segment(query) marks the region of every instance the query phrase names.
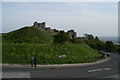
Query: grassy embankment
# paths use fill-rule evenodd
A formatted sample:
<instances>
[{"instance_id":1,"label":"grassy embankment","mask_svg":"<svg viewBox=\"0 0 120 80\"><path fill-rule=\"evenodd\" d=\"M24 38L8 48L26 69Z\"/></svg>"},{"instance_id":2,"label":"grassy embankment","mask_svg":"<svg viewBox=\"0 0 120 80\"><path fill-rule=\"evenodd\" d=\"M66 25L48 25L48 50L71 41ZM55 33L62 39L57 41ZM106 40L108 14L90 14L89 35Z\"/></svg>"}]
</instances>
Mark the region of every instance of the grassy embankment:
<instances>
[{"instance_id":1,"label":"grassy embankment","mask_svg":"<svg viewBox=\"0 0 120 80\"><path fill-rule=\"evenodd\" d=\"M3 34L2 55L2 59L3 63L17 63L26 64L30 63L30 59L31 55L32 55L36 56L38 65L39 64L64 64L69 63L67 64L74 63L79 63L94 62L99 60L102 59L100 54L95 50L89 47L85 44L76 44L68 42L63 45L54 45L52 44L53 38L54 37L50 34L44 31L42 31L32 27L26 27L21 29L20 29L12 32ZM60 58L57 57L61 55L66 55L66 57Z\"/></svg>"},{"instance_id":2,"label":"grassy embankment","mask_svg":"<svg viewBox=\"0 0 120 80\"><path fill-rule=\"evenodd\" d=\"M31 55L35 55L37 59L37 63L40 64L55 64L72 63L82 63L98 61L98 60L103 59L99 56L101 56L96 50L92 49L86 45L85 44L77 45L79 44L74 44L70 43L72 44L66 44L61 46L59 45L40 44L3 44L3 63L21 63L25 64L29 63ZM57 57L61 55L66 55L66 57L64 58L59 58Z\"/></svg>"}]
</instances>

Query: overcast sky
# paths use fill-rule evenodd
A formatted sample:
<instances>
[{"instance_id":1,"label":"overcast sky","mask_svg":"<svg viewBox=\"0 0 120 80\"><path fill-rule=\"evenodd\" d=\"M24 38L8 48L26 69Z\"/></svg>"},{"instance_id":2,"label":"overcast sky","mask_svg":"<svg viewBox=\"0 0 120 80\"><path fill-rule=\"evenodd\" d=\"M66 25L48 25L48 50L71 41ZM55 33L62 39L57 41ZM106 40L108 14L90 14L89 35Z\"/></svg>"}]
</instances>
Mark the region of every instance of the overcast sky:
<instances>
[{"instance_id":1,"label":"overcast sky","mask_svg":"<svg viewBox=\"0 0 120 80\"><path fill-rule=\"evenodd\" d=\"M118 36L118 3L116 2L3 2L2 5L2 27L2 32L6 33L7 32L18 29L25 26L29 26L33 24L34 21L40 22L45 21L48 27L55 28L55 29L64 30L66 31L70 29L74 29L77 32L78 36L83 36L84 33L90 33L96 36L111 37Z\"/></svg>"}]
</instances>

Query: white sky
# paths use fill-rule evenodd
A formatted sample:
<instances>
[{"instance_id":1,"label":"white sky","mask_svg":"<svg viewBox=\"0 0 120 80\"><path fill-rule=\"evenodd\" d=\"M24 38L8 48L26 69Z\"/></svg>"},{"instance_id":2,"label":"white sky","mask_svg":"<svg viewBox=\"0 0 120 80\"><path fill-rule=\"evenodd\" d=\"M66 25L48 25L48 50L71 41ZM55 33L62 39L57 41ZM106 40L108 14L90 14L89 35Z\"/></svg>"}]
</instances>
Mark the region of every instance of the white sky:
<instances>
[{"instance_id":1,"label":"white sky","mask_svg":"<svg viewBox=\"0 0 120 80\"><path fill-rule=\"evenodd\" d=\"M5 0L2 4L2 29L3 27L2 32L7 32L18 29L25 26L30 25L35 21L41 22L44 21L48 24L46 25L56 29L59 29L67 31L69 29L73 29L77 32L78 36L83 36L84 33L90 33L94 35L106 37L111 37L118 36L118 2L5 2Z\"/></svg>"},{"instance_id":2,"label":"white sky","mask_svg":"<svg viewBox=\"0 0 120 80\"><path fill-rule=\"evenodd\" d=\"M119 2L119 0L2 0L2 2Z\"/></svg>"}]
</instances>

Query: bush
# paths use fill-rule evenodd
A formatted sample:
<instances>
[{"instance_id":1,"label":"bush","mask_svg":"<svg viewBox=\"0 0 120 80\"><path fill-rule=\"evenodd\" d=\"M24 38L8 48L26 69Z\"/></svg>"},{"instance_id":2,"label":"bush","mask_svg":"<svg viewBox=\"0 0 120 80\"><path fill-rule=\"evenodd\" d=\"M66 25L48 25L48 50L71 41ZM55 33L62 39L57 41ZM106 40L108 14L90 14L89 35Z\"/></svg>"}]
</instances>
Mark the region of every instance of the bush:
<instances>
[{"instance_id":1,"label":"bush","mask_svg":"<svg viewBox=\"0 0 120 80\"><path fill-rule=\"evenodd\" d=\"M65 31L59 31L61 32L55 35L54 36L54 41L52 41L56 44L64 44L65 42L70 40L70 39L69 35L64 32Z\"/></svg>"},{"instance_id":2,"label":"bush","mask_svg":"<svg viewBox=\"0 0 120 80\"><path fill-rule=\"evenodd\" d=\"M115 46L112 41L106 41L105 46L106 50L111 52L112 51L116 51L115 48L116 50Z\"/></svg>"},{"instance_id":3,"label":"bush","mask_svg":"<svg viewBox=\"0 0 120 80\"><path fill-rule=\"evenodd\" d=\"M85 43L84 40L77 38L73 39L71 39L71 42L77 44Z\"/></svg>"}]
</instances>

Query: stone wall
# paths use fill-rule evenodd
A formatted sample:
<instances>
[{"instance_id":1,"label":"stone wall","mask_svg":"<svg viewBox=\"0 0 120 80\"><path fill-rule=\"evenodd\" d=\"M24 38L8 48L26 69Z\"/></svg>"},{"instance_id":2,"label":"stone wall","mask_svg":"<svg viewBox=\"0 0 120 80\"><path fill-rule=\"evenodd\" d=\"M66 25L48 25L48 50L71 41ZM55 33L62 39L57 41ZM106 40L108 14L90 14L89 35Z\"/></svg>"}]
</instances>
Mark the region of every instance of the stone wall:
<instances>
[{"instance_id":1,"label":"stone wall","mask_svg":"<svg viewBox=\"0 0 120 80\"><path fill-rule=\"evenodd\" d=\"M40 23L36 22L34 22L33 27L35 27L39 29L41 29L50 33L54 35L59 33L59 30L55 29L51 29L50 27L46 27L45 22ZM67 32L71 39L73 39L77 37L77 33L73 30L68 30Z\"/></svg>"}]
</instances>

